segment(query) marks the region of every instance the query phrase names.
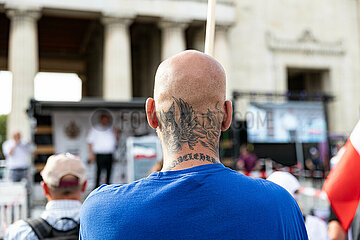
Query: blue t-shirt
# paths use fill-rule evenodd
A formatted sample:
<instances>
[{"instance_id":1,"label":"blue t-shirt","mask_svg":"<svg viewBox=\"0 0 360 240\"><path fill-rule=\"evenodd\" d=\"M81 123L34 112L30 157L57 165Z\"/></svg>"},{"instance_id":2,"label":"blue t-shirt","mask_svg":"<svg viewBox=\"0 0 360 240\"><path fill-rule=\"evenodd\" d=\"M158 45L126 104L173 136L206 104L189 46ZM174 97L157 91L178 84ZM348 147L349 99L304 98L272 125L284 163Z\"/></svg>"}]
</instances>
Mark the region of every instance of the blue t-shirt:
<instances>
[{"instance_id":1,"label":"blue t-shirt","mask_svg":"<svg viewBox=\"0 0 360 240\"><path fill-rule=\"evenodd\" d=\"M302 215L297 203L286 190L271 182L264 180L255 180L225 167L221 163L203 165L178 171L157 172L152 174L148 177L126 185L104 185L95 190L88 196L81 209L80 230L80 239L104 239L108 240L117 239L240 239L253 240L308 239Z\"/></svg>"}]
</instances>

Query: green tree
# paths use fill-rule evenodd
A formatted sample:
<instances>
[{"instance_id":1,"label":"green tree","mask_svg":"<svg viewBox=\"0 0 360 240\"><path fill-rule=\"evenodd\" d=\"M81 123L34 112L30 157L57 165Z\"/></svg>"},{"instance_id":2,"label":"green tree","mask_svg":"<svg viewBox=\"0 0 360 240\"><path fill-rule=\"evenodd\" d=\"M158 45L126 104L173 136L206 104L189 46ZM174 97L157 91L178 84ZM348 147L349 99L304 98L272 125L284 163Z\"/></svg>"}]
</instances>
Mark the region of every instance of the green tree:
<instances>
[{"instance_id":1,"label":"green tree","mask_svg":"<svg viewBox=\"0 0 360 240\"><path fill-rule=\"evenodd\" d=\"M6 139L6 131L7 119L7 115L0 115L0 160L3 156L2 149L2 145L3 143Z\"/></svg>"}]
</instances>

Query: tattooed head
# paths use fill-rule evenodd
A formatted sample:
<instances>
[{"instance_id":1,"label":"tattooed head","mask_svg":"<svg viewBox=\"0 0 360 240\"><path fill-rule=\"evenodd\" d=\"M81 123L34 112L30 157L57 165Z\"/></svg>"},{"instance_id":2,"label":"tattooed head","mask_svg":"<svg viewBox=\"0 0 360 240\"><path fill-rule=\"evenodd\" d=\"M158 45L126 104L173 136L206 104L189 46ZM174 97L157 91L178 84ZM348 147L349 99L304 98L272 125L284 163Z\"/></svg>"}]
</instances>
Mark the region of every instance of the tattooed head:
<instances>
[{"instance_id":1,"label":"tattooed head","mask_svg":"<svg viewBox=\"0 0 360 240\"><path fill-rule=\"evenodd\" d=\"M216 104L214 109L209 109L204 113L197 113L187 102L180 98L178 99L173 96L173 102L171 106L168 110L163 110L158 113L159 127L163 144L164 144L169 152L173 153L177 153L185 147L186 149L194 150L194 147L198 144L210 150L213 154L217 155L219 138L221 129L220 129L223 113L218 107L218 103Z\"/></svg>"},{"instance_id":2,"label":"tattooed head","mask_svg":"<svg viewBox=\"0 0 360 240\"><path fill-rule=\"evenodd\" d=\"M218 148L220 132L228 127L231 121L231 103L225 100L226 79L224 71L220 64L214 59L209 56L197 51L185 51L168 59L161 63L157 71L155 78L154 99L150 98L147 104L147 111L149 123L152 127L157 128L158 133L167 152L177 154L183 150L188 151L195 151L199 148L212 152L214 156L218 156Z\"/></svg>"}]
</instances>

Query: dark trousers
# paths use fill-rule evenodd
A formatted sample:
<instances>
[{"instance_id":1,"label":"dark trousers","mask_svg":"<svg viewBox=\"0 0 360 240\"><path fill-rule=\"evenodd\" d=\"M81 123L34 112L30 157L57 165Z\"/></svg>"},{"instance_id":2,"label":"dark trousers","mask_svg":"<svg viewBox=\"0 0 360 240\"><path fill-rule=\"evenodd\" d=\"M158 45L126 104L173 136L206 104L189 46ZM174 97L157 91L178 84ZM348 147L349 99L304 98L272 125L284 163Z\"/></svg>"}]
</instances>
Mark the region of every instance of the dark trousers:
<instances>
[{"instance_id":1,"label":"dark trousers","mask_svg":"<svg viewBox=\"0 0 360 240\"><path fill-rule=\"evenodd\" d=\"M97 188L100 184L100 176L103 169L107 170L106 171L106 184L110 184L111 170L112 169L113 155L111 154L96 154L97 171L96 176L96 186Z\"/></svg>"},{"instance_id":2,"label":"dark trousers","mask_svg":"<svg viewBox=\"0 0 360 240\"><path fill-rule=\"evenodd\" d=\"M23 179L27 180L27 168L23 168L19 169L10 169L9 173L9 177L12 182L19 182L23 180Z\"/></svg>"}]
</instances>

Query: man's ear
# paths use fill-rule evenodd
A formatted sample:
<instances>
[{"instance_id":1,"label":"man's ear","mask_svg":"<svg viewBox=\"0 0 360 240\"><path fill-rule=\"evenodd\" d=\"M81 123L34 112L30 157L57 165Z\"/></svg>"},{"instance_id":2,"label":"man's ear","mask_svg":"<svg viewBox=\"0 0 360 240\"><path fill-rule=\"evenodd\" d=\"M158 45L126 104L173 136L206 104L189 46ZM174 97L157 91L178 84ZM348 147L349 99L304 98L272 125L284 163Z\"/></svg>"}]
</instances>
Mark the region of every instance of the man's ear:
<instances>
[{"instance_id":1,"label":"man's ear","mask_svg":"<svg viewBox=\"0 0 360 240\"><path fill-rule=\"evenodd\" d=\"M87 185L87 184L88 183L86 179L82 186L81 191L83 194L85 192Z\"/></svg>"},{"instance_id":2,"label":"man's ear","mask_svg":"<svg viewBox=\"0 0 360 240\"><path fill-rule=\"evenodd\" d=\"M232 102L228 100L226 100L224 104L224 113L223 120L221 126L221 131L226 131L230 126L232 119Z\"/></svg>"},{"instance_id":3,"label":"man's ear","mask_svg":"<svg viewBox=\"0 0 360 240\"><path fill-rule=\"evenodd\" d=\"M41 181L41 185L43 189L44 193L45 197L46 196L50 195L50 192L48 187L44 181Z\"/></svg>"},{"instance_id":4,"label":"man's ear","mask_svg":"<svg viewBox=\"0 0 360 240\"><path fill-rule=\"evenodd\" d=\"M153 98L148 98L146 102L146 113L148 122L150 126L154 129L156 129L159 125L158 120L156 114L155 102Z\"/></svg>"}]
</instances>

